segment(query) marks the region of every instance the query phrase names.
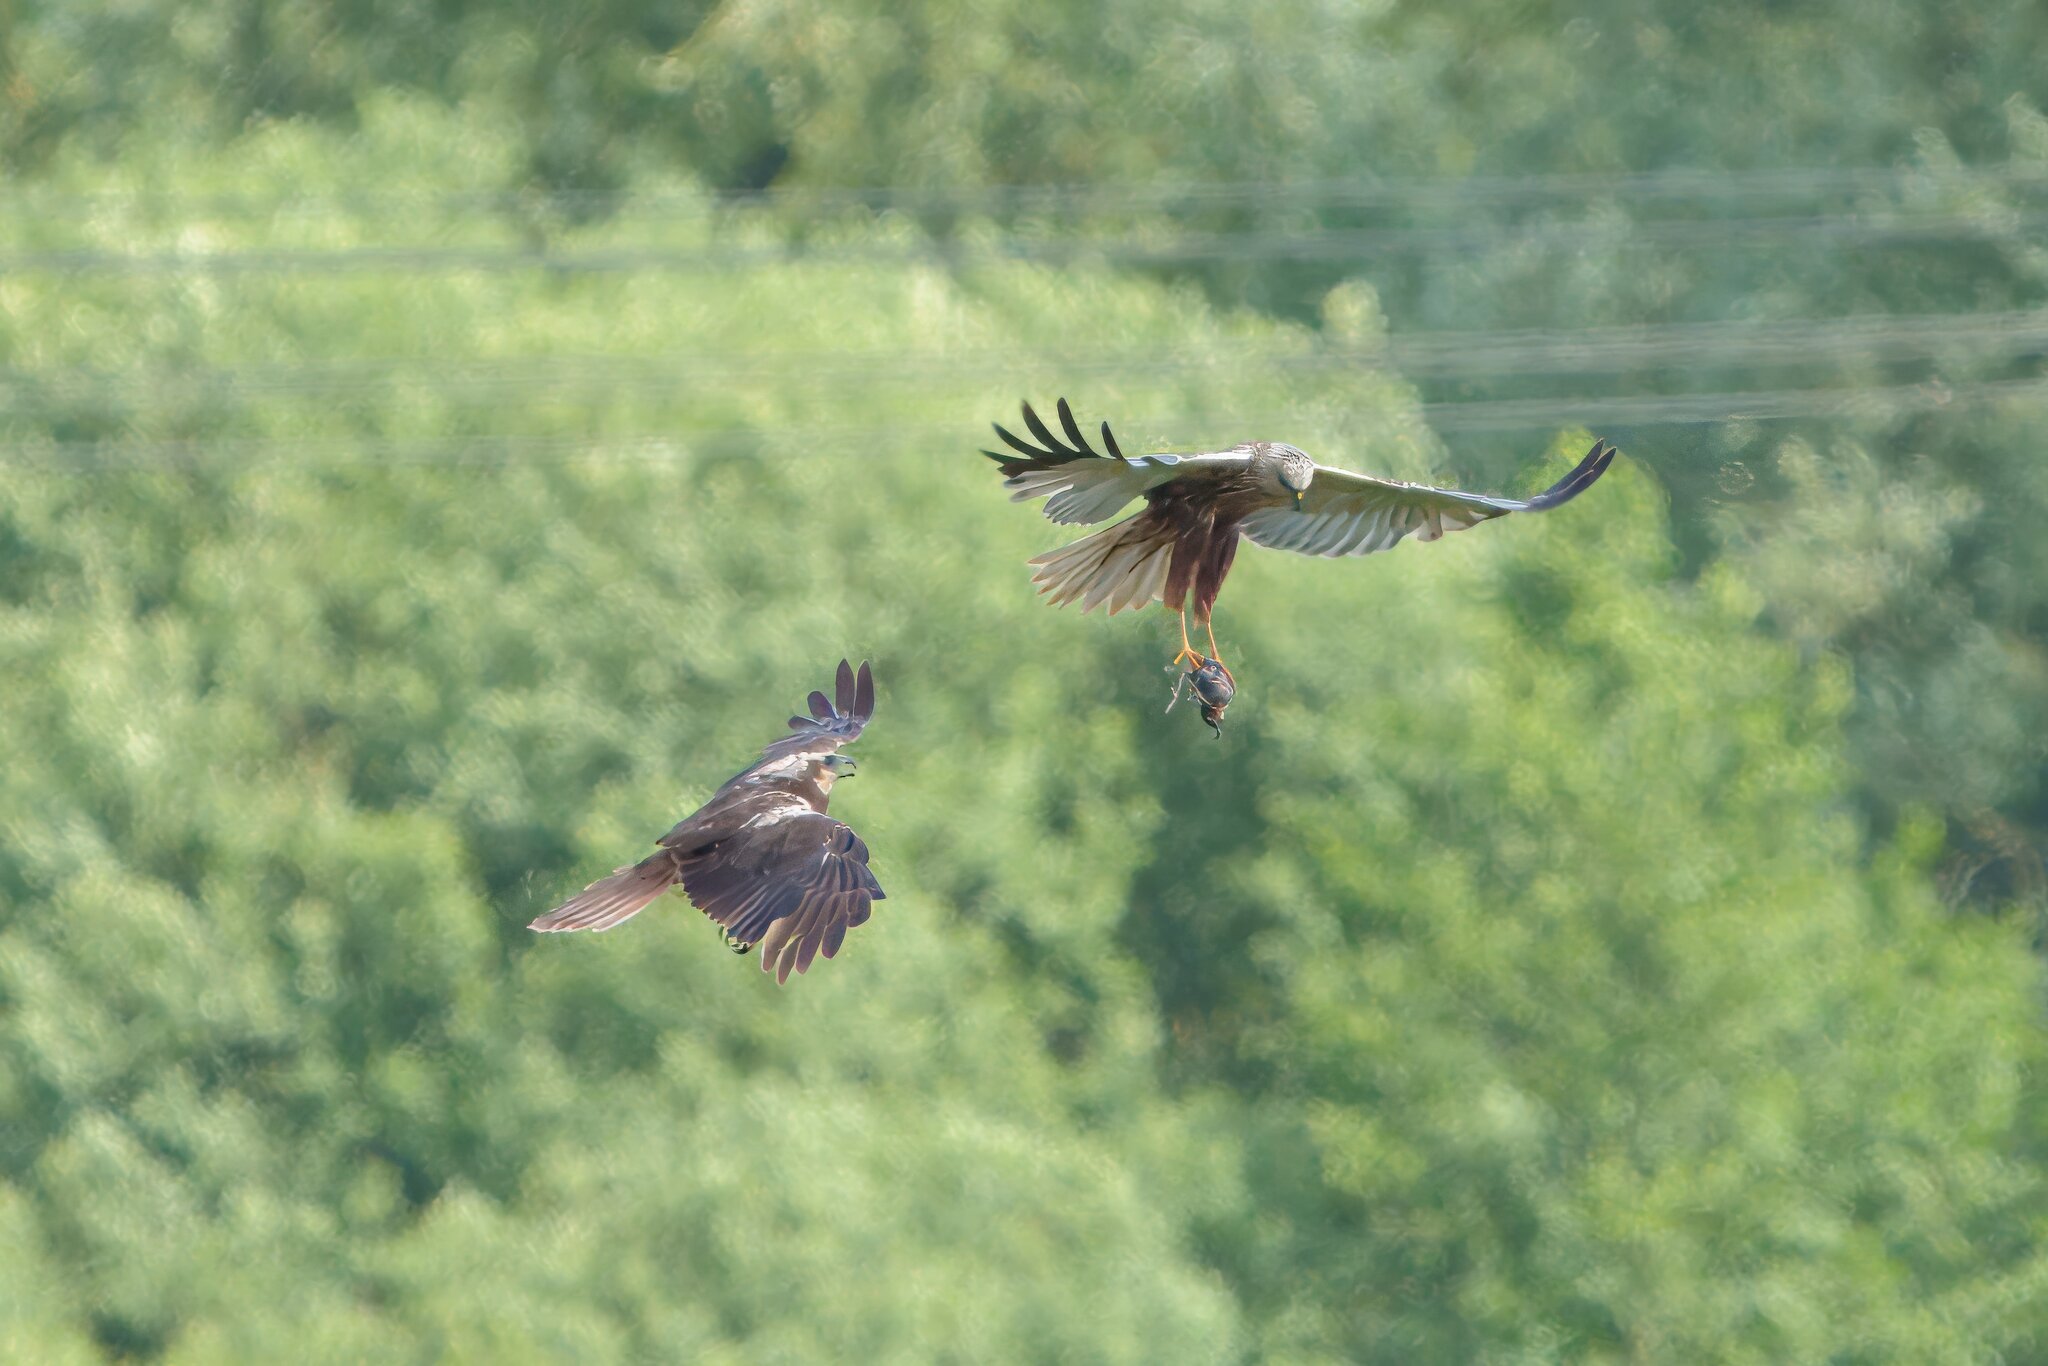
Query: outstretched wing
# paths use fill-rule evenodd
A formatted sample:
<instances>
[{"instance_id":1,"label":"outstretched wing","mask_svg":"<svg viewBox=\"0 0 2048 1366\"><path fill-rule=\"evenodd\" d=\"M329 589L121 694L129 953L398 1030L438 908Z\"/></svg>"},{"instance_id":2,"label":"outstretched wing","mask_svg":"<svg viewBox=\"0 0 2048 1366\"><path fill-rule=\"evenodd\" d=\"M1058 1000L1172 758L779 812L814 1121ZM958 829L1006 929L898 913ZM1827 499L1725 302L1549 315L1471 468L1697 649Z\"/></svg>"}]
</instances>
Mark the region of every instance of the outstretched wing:
<instances>
[{"instance_id":1,"label":"outstretched wing","mask_svg":"<svg viewBox=\"0 0 2048 1366\"><path fill-rule=\"evenodd\" d=\"M1464 529L1513 512L1547 510L1569 501L1598 479L1613 460L1615 449L1602 439L1575 468L1547 490L1523 501L1382 479L1319 465L1301 504L1262 508L1247 515L1239 526L1244 535L1262 546L1330 557L1367 554L1390 548L1413 531L1422 542L1439 539L1445 532Z\"/></svg>"},{"instance_id":2,"label":"outstretched wing","mask_svg":"<svg viewBox=\"0 0 2048 1366\"><path fill-rule=\"evenodd\" d=\"M856 674L848 660L840 661L835 684L836 698L828 699L822 691L814 691L808 696L809 717L791 716L788 725L796 733L773 742L762 752L764 761L795 755L818 757L832 753L857 739L874 713L875 693L870 665L865 660Z\"/></svg>"},{"instance_id":3,"label":"outstretched wing","mask_svg":"<svg viewBox=\"0 0 2048 1366\"><path fill-rule=\"evenodd\" d=\"M1024 424L1040 444L1035 446L996 423L994 432L1015 454L982 450L1001 467L1013 502L1046 497L1045 517L1059 524L1091 524L1103 521L1149 489L1188 474L1243 465L1249 460L1249 450L1197 455L1156 454L1137 457L1124 457L1106 420L1100 428L1106 456L1089 445L1064 398L1057 400L1057 413L1066 438L1064 442L1048 428L1027 402L1021 406Z\"/></svg>"},{"instance_id":4,"label":"outstretched wing","mask_svg":"<svg viewBox=\"0 0 2048 1366\"><path fill-rule=\"evenodd\" d=\"M679 856L677 865L685 894L739 946L760 948L762 967L784 982L792 971L804 973L818 954L835 957L847 931L869 919L872 902L886 896L868 866L868 848L846 824L814 810L792 797L761 812L724 839Z\"/></svg>"}]
</instances>

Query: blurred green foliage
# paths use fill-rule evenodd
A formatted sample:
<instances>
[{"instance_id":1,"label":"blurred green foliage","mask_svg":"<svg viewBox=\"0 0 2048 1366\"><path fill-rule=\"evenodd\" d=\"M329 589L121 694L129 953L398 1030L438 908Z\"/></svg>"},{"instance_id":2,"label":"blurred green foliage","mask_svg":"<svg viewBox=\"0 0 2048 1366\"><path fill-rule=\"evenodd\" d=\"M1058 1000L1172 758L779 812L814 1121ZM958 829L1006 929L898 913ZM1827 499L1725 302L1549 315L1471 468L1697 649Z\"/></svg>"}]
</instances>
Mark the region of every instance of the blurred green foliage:
<instances>
[{"instance_id":1,"label":"blurred green foliage","mask_svg":"<svg viewBox=\"0 0 2048 1366\"><path fill-rule=\"evenodd\" d=\"M843 246L877 202L920 233L889 248L940 261L966 254L1099 253L1157 279L1195 283L1215 302L1317 325L1330 289L1366 277L1397 337L1406 332L1885 318L1905 314L1962 320L1961 331L1905 352L1855 334L1802 350L1680 347L1591 370L1571 359L1416 374L1424 399L1445 403L1620 391L1645 397L1930 384L1940 392L2040 376L2048 285L2048 90L2040 76L2048 9L2022 0L1835 0L1492 5L1158 3L611 0L574 6L441 0L78 4L26 0L0 9L0 159L23 175L22 242L57 236L73 215L33 196L51 184L98 184L66 168L115 160L143 193L185 197L159 212L168 225L207 195L252 200L267 243L321 238L319 214L261 212L293 184L211 148L280 119L375 136L394 95L449 114L463 134L418 138L353 177L317 176L296 188L357 198L467 186L479 213L436 237L550 244L575 224L623 213L660 255L693 232L638 197L676 173L717 194L691 216L771 190L774 212L750 214L746 251ZM1881 830L1927 805L1943 816L1955 853L1945 877L1959 899L2048 905L2048 671L2041 646L2048 574L2029 531L2048 509L2029 433L2041 406L1989 417L1925 402L1861 405L1853 436L1871 475L1851 499L1937 477L1971 509L1942 516L1925 573L1855 618L1794 627L1809 644L1857 656L1859 802ZM1710 430L1601 423L1678 494L1673 534L1694 566L1783 519L1815 559L1866 562L1872 526L1806 501L1836 494L1778 471L1784 441L1827 451L1844 434L1833 414L1823 423L1726 423ZM1462 476L1495 483L1523 465L1535 423L1461 438ZM2011 717L2016 740L1959 737L1950 717ZM405 206L389 204L373 239L419 227ZM1799 568L1765 586L1774 620L1779 596L1807 591ZM1703 171L1646 187L1626 174L1659 167ZM1996 323L2032 315L2029 339Z\"/></svg>"},{"instance_id":2,"label":"blurred green foliage","mask_svg":"<svg viewBox=\"0 0 2048 1366\"><path fill-rule=\"evenodd\" d=\"M1127 449L1282 436L1340 464L1531 490L1585 449L1586 431L1440 440L1460 404L1554 393L1577 371L1401 373L1402 332L2030 310L2045 280L2029 174L2048 169L2037 6L1410 7L364 4L0 9L0 141L15 175L0 211L0 678L0 1355L12 1360L1375 1361L2028 1361L2048 1333L2038 923L2048 703L2036 405L1865 406L1843 419L1620 431L1628 461L1572 508L1356 563L1245 554L1218 621L1244 690L1222 743L1166 703L1167 619L1083 619L1034 604L1021 561L1065 534L1006 502L974 447L1023 393L1114 419ZM535 942L524 921L646 843L747 759L842 654L876 660L882 705L836 808L868 838L890 897L835 961L779 993L677 900L610 935ZM1897 165L1878 188L1780 187L1768 203L1454 195L1390 207L1280 191L1329 178L1825 165ZM1649 398L1790 383L1965 386L2028 376L2034 354L1980 330L1926 354L1644 362L1619 377ZM1689 250L1669 227L1756 216L1968 224L1967 239ZM1385 230L1425 248L1304 256L1289 242ZM881 200L736 193L878 185L932 192ZM1272 186L1271 201L1192 192L1222 179Z\"/></svg>"}]
</instances>

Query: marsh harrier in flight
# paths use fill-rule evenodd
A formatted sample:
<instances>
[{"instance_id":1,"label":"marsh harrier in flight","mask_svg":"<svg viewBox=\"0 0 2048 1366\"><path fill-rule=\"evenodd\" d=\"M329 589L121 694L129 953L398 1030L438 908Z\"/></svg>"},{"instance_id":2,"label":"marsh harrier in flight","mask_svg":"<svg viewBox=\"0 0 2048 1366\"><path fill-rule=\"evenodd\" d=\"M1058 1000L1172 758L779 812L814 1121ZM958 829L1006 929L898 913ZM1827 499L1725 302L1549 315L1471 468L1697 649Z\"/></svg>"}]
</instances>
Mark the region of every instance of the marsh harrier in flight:
<instances>
[{"instance_id":1,"label":"marsh harrier in flight","mask_svg":"<svg viewBox=\"0 0 2048 1366\"><path fill-rule=\"evenodd\" d=\"M811 716L790 718L791 735L769 744L757 762L724 784L703 806L658 840L659 852L587 887L581 894L530 923L534 931L606 930L635 915L670 886L680 883L688 899L724 930L726 944L740 954L760 946L762 968L784 983L792 970L804 974L817 954L834 957L848 929L863 924L884 892L868 867L868 847L849 827L825 813L834 782L855 772L855 762L837 751L858 738L873 714L875 695L870 666L839 663L834 700L815 690L807 699Z\"/></svg>"},{"instance_id":2,"label":"marsh harrier in flight","mask_svg":"<svg viewBox=\"0 0 2048 1366\"><path fill-rule=\"evenodd\" d=\"M994 431L1011 452L983 451L1000 465L1013 502L1046 497L1045 517L1059 524L1098 524L1139 498L1145 509L1104 530L1033 558L1034 581L1056 606L1079 601L1084 613L1105 604L1111 614L1160 600L1181 614L1182 659L1198 667L1217 655L1210 615L1242 536L1262 546L1330 557L1366 554L1390 548L1412 532L1423 542L1514 512L1548 510L1569 501L1598 479L1612 461L1614 448L1599 440L1577 466L1550 488L1524 501L1395 481L1325 466L1289 443L1254 441L1215 453L1124 456L1105 421L1100 428L1107 455L1092 449L1063 398L1056 405L1065 440L1054 434L1027 403L1021 413L1036 446L996 424ZM1191 592L1197 623L1209 632L1207 657L1189 643L1185 609Z\"/></svg>"}]
</instances>

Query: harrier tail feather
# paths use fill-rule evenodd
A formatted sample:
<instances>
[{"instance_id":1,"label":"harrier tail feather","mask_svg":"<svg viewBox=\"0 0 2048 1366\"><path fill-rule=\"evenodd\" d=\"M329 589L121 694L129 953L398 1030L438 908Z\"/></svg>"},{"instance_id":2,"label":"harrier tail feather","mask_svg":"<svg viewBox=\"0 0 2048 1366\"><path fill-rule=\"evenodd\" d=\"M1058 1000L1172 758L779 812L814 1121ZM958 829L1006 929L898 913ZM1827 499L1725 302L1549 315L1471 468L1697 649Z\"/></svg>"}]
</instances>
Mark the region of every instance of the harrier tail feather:
<instances>
[{"instance_id":1,"label":"harrier tail feather","mask_svg":"<svg viewBox=\"0 0 2048 1366\"><path fill-rule=\"evenodd\" d=\"M1163 595L1175 542L1174 533L1147 510L1086 537L1032 559L1033 581L1054 606L1080 600L1084 614L1106 603L1110 614L1129 608L1143 608Z\"/></svg>"},{"instance_id":2,"label":"harrier tail feather","mask_svg":"<svg viewBox=\"0 0 2048 1366\"><path fill-rule=\"evenodd\" d=\"M602 931L622 923L646 907L676 880L676 864L666 849L637 864L619 869L613 875L592 883L576 897L529 923L529 929L543 932L587 930Z\"/></svg>"}]
</instances>

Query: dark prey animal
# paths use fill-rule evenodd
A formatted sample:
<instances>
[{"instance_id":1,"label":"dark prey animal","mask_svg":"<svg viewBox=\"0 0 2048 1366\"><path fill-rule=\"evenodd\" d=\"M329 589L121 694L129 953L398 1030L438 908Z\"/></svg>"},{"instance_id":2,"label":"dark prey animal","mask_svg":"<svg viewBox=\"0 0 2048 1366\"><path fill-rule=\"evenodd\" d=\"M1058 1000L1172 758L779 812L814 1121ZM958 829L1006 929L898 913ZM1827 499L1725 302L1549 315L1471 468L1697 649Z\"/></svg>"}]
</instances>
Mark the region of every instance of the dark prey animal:
<instances>
[{"instance_id":1,"label":"dark prey animal","mask_svg":"<svg viewBox=\"0 0 2048 1366\"><path fill-rule=\"evenodd\" d=\"M1000 465L1014 502L1046 497L1045 516L1057 524L1095 524L1112 516L1136 498L1144 509L1106 529L1031 559L1039 591L1057 605L1080 601L1084 612L1106 604L1111 614L1158 600L1181 615L1181 649L1174 659L1199 666L1204 656L1189 643L1185 610L1191 595L1197 623L1208 632L1208 659L1217 658L1211 615L1241 538L1272 548L1330 557L1366 554L1390 548L1412 532L1423 542L1514 512L1554 509L1578 495L1605 473L1616 452L1598 440L1579 464L1549 489L1523 501L1378 478L1319 464L1296 446L1257 440L1214 453L1124 456L1105 421L1100 428L1106 455L1090 447L1064 398L1056 407L1065 440L1053 433L1027 403L1021 413L1036 445L997 425L995 431L1010 452L983 451Z\"/></svg>"},{"instance_id":2,"label":"dark prey animal","mask_svg":"<svg viewBox=\"0 0 2048 1366\"><path fill-rule=\"evenodd\" d=\"M1221 739L1221 721L1236 692L1235 679L1220 660L1197 654L1187 670L1176 678L1171 698L1166 709L1169 713L1180 700L1185 689L1191 688L1198 705L1201 718Z\"/></svg>"},{"instance_id":3,"label":"dark prey animal","mask_svg":"<svg viewBox=\"0 0 2048 1366\"><path fill-rule=\"evenodd\" d=\"M838 667L835 700L815 690L807 699L811 716L790 718L791 735L770 744L756 763L724 784L707 802L657 841L658 853L590 885L577 896L529 924L534 931L606 930L632 917L673 884L680 884L688 899L724 930L727 945L741 954L760 947L762 968L784 983L791 972L805 973L817 954L833 958L849 929L865 923L884 891L868 867L869 849L849 827L825 813L835 781L856 771L855 762L837 751L858 738L874 712L875 694L870 667L864 662L857 673L843 660Z\"/></svg>"}]
</instances>

